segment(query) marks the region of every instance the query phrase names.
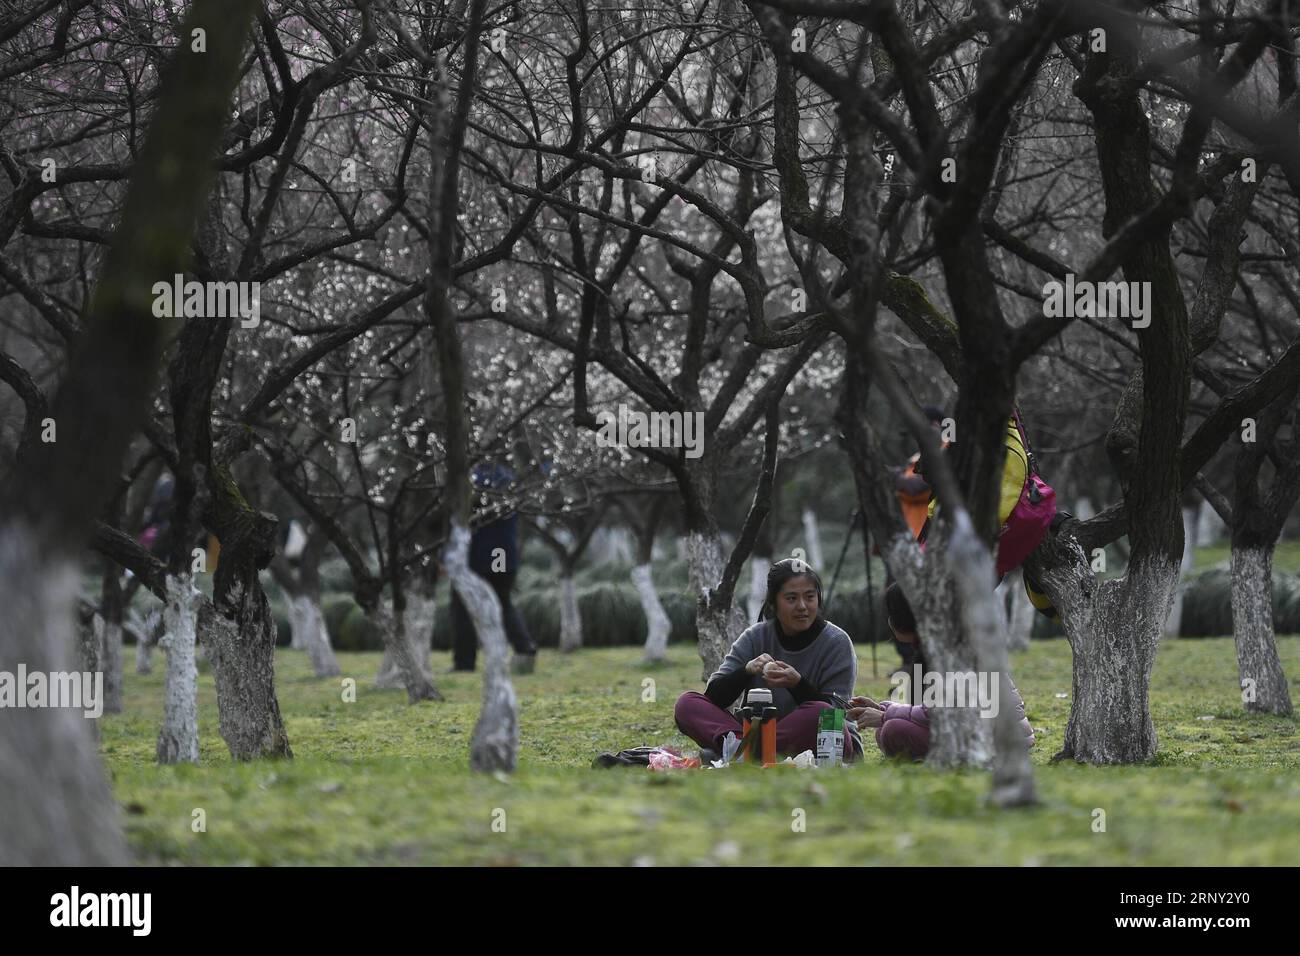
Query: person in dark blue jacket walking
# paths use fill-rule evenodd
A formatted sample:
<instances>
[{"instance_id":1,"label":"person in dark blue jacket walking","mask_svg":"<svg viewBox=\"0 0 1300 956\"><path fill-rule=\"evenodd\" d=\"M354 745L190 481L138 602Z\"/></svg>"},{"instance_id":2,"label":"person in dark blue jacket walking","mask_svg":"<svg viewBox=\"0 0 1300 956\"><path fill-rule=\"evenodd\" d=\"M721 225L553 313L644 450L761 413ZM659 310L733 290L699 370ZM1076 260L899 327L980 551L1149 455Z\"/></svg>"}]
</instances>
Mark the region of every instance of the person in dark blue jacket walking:
<instances>
[{"instance_id":1,"label":"person in dark blue jacket walking","mask_svg":"<svg viewBox=\"0 0 1300 956\"><path fill-rule=\"evenodd\" d=\"M470 569L486 580L496 593L501 603L503 626L515 653L514 669L525 673L533 671L537 648L520 613L510 599L517 576L520 558L518 513L512 511L476 529L471 536L469 563ZM474 671L479 640L467 610L453 589L451 611L453 635L453 671ZM474 484L480 488L503 491L513 482L515 475L510 469L498 464L478 466L473 475Z\"/></svg>"}]
</instances>

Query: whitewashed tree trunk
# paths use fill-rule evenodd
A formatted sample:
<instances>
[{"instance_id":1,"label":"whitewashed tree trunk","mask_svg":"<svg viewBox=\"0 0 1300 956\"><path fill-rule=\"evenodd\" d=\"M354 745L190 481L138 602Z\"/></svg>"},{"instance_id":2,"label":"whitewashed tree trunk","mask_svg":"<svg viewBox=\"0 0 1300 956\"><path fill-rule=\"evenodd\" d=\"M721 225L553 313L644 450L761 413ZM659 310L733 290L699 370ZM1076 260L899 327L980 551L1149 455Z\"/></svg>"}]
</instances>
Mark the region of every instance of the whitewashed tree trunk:
<instances>
[{"instance_id":1,"label":"whitewashed tree trunk","mask_svg":"<svg viewBox=\"0 0 1300 956\"><path fill-rule=\"evenodd\" d=\"M1028 741L1022 730L1011 675L1004 614L995 593L988 586L995 576L993 556L978 538L966 511L957 509L946 553L949 572L955 580L964 631L976 650L978 670L999 680L998 709L992 718L993 758L992 802L1002 807L1031 805L1036 801ZM976 717L987 724L989 719L982 716L976 707Z\"/></svg>"},{"instance_id":2,"label":"whitewashed tree trunk","mask_svg":"<svg viewBox=\"0 0 1300 956\"><path fill-rule=\"evenodd\" d=\"M4 808L0 816L0 866L109 866L129 863L117 810L90 728L81 708L8 708L0 714L0 789ZM36 536L23 525L0 526L0 671L16 673L20 662L31 672L75 671L77 658L73 612L80 579L75 564L45 557Z\"/></svg>"},{"instance_id":3,"label":"whitewashed tree trunk","mask_svg":"<svg viewBox=\"0 0 1300 956\"><path fill-rule=\"evenodd\" d=\"M1163 629L1164 636L1174 638L1180 635L1187 576L1194 566L1197 516L1197 509L1193 507L1184 507L1182 511L1184 530L1184 549L1179 571L1179 579L1172 607Z\"/></svg>"},{"instance_id":4,"label":"whitewashed tree trunk","mask_svg":"<svg viewBox=\"0 0 1300 956\"><path fill-rule=\"evenodd\" d=\"M383 689L404 689L406 685L388 638L383 637L385 649L375 679L376 686ZM394 615L389 602L385 600L379 608L367 615L371 624L382 636L395 627Z\"/></svg>"},{"instance_id":5,"label":"whitewashed tree trunk","mask_svg":"<svg viewBox=\"0 0 1300 956\"><path fill-rule=\"evenodd\" d=\"M104 657L103 646L105 623L103 617L97 612L91 615L90 621L79 628L79 643L81 670L89 675L102 674ZM91 727L96 740L100 739L98 722L94 722Z\"/></svg>"},{"instance_id":6,"label":"whitewashed tree trunk","mask_svg":"<svg viewBox=\"0 0 1300 956\"><path fill-rule=\"evenodd\" d=\"M390 601L385 598L377 609L366 615L371 624L383 638L385 649L375 679L376 686L383 689L405 689L406 683L398 664L398 657L393 653L388 635L396 625Z\"/></svg>"},{"instance_id":7,"label":"whitewashed tree trunk","mask_svg":"<svg viewBox=\"0 0 1300 956\"><path fill-rule=\"evenodd\" d=\"M1008 640L1010 644L1011 612L1011 602L1015 593L1015 582L1018 571L1014 570L1007 574L997 586L994 593L998 603L1002 621L1002 626L1008 635Z\"/></svg>"},{"instance_id":8,"label":"whitewashed tree trunk","mask_svg":"<svg viewBox=\"0 0 1300 956\"><path fill-rule=\"evenodd\" d=\"M697 597L697 615L698 647L703 666L702 680L706 680L717 668L734 642L746 627L742 614L734 604L725 609L711 607L708 600L711 590L720 583L725 563L720 535L692 532L687 538L687 557L692 589Z\"/></svg>"},{"instance_id":9,"label":"whitewashed tree trunk","mask_svg":"<svg viewBox=\"0 0 1300 956\"><path fill-rule=\"evenodd\" d=\"M802 520L807 551L807 560L819 574L826 571L823 561L823 555L819 530L819 524L815 512L810 508L804 507L802 514Z\"/></svg>"},{"instance_id":10,"label":"whitewashed tree trunk","mask_svg":"<svg viewBox=\"0 0 1300 956\"><path fill-rule=\"evenodd\" d=\"M644 659L647 663L657 663L665 660L670 629L670 622L653 584L651 564L641 564L633 567L630 574L633 584L637 591L647 622L647 636L645 644Z\"/></svg>"},{"instance_id":11,"label":"whitewashed tree trunk","mask_svg":"<svg viewBox=\"0 0 1300 956\"><path fill-rule=\"evenodd\" d=\"M627 528L615 527L610 529L613 558L619 563L628 563L634 560L634 545L632 537Z\"/></svg>"},{"instance_id":12,"label":"whitewashed tree trunk","mask_svg":"<svg viewBox=\"0 0 1300 956\"><path fill-rule=\"evenodd\" d=\"M1290 716L1293 710L1286 677L1279 658L1275 636L1272 606L1272 549L1266 546L1250 547L1233 545L1231 556L1232 608L1236 651L1243 702L1247 711Z\"/></svg>"},{"instance_id":13,"label":"whitewashed tree trunk","mask_svg":"<svg viewBox=\"0 0 1300 956\"><path fill-rule=\"evenodd\" d=\"M303 615L296 605L305 598L299 596L290 598L289 603L289 620L291 636L289 650L305 651L309 648L310 640L304 628L311 626L310 620Z\"/></svg>"},{"instance_id":14,"label":"whitewashed tree trunk","mask_svg":"<svg viewBox=\"0 0 1300 956\"><path fill-rule=\"evenodd\" d=\"M1227 529L1223 521L1208 500L1202 499L1199 505L1195 540L1199 546L1211 546L1222 540L1227 534Z\"/></svg>"},{"instance_id":15,"label":"whitewashed tree trunk","mask_svg":"<svg viewBox=\"0 0 1300 956\"><path fill-rule=\"evenodd\" d=\"M292 637L291 646L298 646L308 652L316 678L338 676L341 672L337 659L332 648L321 608L318 602L306 594L299 594L292 599L289 606L289 620Z\"/></svg>"},{"instance_id":16,"label":"whitewashed tree trunk","mask_svg":"<svg viewBox=\"0 0 1300 956\"><path fill-rule=\"evenodd\" d=\"M472 572L468 565L470 533L467 527L452 519L448 548L443 552L443 565L453 588L460 597L473 624L484 656L484 675L482 708L471 739L470 760L471 769L484 772L503 771L512 772L516 766L519 742L518 703L509 675L509 647L504 628L500 601L488 583Z\"/></svg>"},{"instance_id":17,"label":"whitewashed tree trunk","mask_svg":"<svg viewBox=\"0 0 1300 956\"><path fill-rule=\"evenodd\" d=\"M426 699L442 699L434 685L428 663L428 654L421 655L417 640L413 640L407 622L410 604L403 615L394 614L390 601L384 600L368 616L373 626L380 631L386 649L376 679L376 686L383 688L405 688L411 703Z\"/></svg>"},{"instance_id":18,"label":"whitewashed tree trunk","mask_svg":"<svg viewBox=\"0 0 1300 956\"><path fill-rule=\"evenodd\" d=\"M436 607L436 602L432 595L418 593L408 598L407 613L407 634L417 661L423 672L432 676L433 668L431 656Z\"/></svg>"},{"instance_id":19,"label":"whitewashed tree trunk","mask_svg":"<svg viewBox=\"0 0 1300 956\"><path fill-rule=\"evenodd\" d=\"M1010 651L1022 651L1029 648L1033 629L1035 609L1028 599L1024 589L1022 568L1016 568L1008 574L998 589L1000 600L1006 600L1008 645Z\"/></svg>"},{"instance_id":20,"label":"whitewashed tree trunk","mask_svg":"<svg viewBox=\"0 0 1300 956\"><path fill-rule=\"evenodd\" d=\"M560 578L560 651L567 653L581 648L583 639L582 623L577 600L575 582L571 573L565 571Z\"/></svg>"},{"instance_id":21,"label":"whitewashed tree trunk","mask_svg":"<svg viewBox=\"0 0 1300 956\"><path fill-rule=\"evenodd\" d=\"M157 642L162 626L161 615L155 611L144 618L137 630L137 638L135 656L135 666L137 675L149 675L152 671L152 651Z\"/></svg>"},{"instance_id":22,"label":"whitewashed tree trunk","mask_svg":"<svg viewBox=\"0 0 1300 956\"><path fill-rule=\"evenodd\" d=\"M91 673L100 672L102 664L103 618L96 612L91 617L90 621L78 627L80 670Z\"/></svg>"},{"instance_id":23,"label":"whitewashed tree trunk","mask_svg":"<svg viewBox=\"0 0 1300 956\"><path fill-rule=\"evenodd\" d=\"M747 621L752 622L757 621L766 597L766 590L767 574L772 562L772 555L755 555L750 561L750 585L747 603Z\"/></svg>"},{"instance_id":24,"label":"whitewashed tree trunk","mask_svg":"<svg viewBox=\"0 0 1300 956\"><path fill-rule=\"evenodd\" d=\"M627 563L633 561L633 548L630 534L626 528L619 527L599 528L593 535L587 549L593 560L600 564L615 563Z\"/></svg>"},{"instance_id":25,"label":"whitewashed tree trunk","mask_svg":"<svg viewBox=\"0 0 1300 956\"><path fill-rule=\"evenodd\" d=\"M932 527L926 552L922 553L909 533L899 533L885 543L883 549L888 564L913 609L922 643L927 669L944 674L961 674L979 671L979 662L974 642L963 633L956 583L948 566L941 556L945 550L946 525L941 520ZM932 733L926 763L943 768L973 767L988 768L993 760L993 735L988 721L980 717L978 707L937 707L928 711ZM989 600L993 600L992 573L979 583Z\"/></svg>"},{"instance_id":26,"label":"whitewashed tree trunk","mask_svg":"<svg viewBox=\"0 0 1300 956\"><path fill-rule=\"evenodd\" d=\"M1141 566L1131 565L1125 577L1098 582L1078 542L1071 538L1058 542L1067 559L1044 564L1039 578L1061 616L1072 651L1072 687L1071 712L1062 749L1055 757L1096 764L1124 764L1148 761L1156 754L1157 742L1149 705L1150 676L1163 624L1172 602L1178 574L1177 562L1160 563L1151 558Z\"/></svg>"},{"instance_id":27,"label":"whitewashed tree trunk","mask_svg":"<svg viewBox=\"0 0 1300 956\"><path fill-rule=\"evenodd\" d=\"M104 709L106 713L118 713L122 712L123 692L123 650L122 627L118 622L104 621L101 646L102 654L101 660L104 677Z\"/></svg>"},{"instance_id":28,"label":"whitewashed tree trunk","mask_svg":"<svg viewBox=\"0 0 1300 956\"><path fill-rule=\"evenodd\" d=\"M198 675L195 654L197 622L196 599L198 593L188 576L168 577L166 584L168 599L164 612L165 633L159 643L166 655L166 668L164 680L164 716L157 743L156 757L159 764L198 763L197 686Z\"/></svg>"}]
</instances>

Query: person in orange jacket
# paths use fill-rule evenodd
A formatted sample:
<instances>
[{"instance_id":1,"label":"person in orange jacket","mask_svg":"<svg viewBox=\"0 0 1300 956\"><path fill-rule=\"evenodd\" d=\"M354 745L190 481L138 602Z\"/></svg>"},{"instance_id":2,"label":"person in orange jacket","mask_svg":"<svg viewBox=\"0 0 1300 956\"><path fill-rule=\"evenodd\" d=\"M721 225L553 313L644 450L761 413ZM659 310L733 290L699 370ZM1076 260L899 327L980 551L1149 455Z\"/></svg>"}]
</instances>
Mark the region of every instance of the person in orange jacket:
<instances>
[{"instance_id":1,"label":"person in orange jacket","mask_svg":"<svg viewBox=\"0 0 1300 956\"><path fill-rule=\"evenodd\" d=\"M904 519L915 538L919 535L929 515L929 508L932 498L932 490L928 481L917 471L921 456L918 450L895 474L896 493ZM910 673L916 648L890 636L901 657L901 669ZM922 408L932 427L940 430L945 416L943 410L935 405L927 405ZM892 582L887 576L886 586Z\"/></svg>"},{"instance_id":2,"label":"person in orange jacket","mask_svg":"<svg viewBox=\"0 0 1300 956\"><path fill-rule=\"evenodd\" d=\"M929 483L918 471L921 452L917 451L900 469L895 476L896 492L904 518L912 532L914 537L918 536L928 516L928 510L933 494ZM938 406L928 405L922 408L933 428L940 429L945 416L943 411Z\"/></svg>"}]
</instances>

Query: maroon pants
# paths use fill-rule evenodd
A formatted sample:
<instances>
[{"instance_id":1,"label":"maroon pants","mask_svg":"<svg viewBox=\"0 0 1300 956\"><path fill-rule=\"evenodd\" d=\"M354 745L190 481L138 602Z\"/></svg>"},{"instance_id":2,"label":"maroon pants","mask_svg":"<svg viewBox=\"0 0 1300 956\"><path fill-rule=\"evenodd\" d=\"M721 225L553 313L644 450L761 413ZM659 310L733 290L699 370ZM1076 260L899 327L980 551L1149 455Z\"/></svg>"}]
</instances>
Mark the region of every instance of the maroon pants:
<instances>
[{"instance_id":1,"label":"maroon pants","mask_svg":"<svg viewBox=\"0 0 1300 956\"><path fill-rule=\"evenodd\" d=\"M923 759L928 752L930 741L930 732L928 728L915 723L903 717L897 717L882 722L876 732L876 740L883 754L888 757L905 756L915 760Z\"/></svg>"},{"instance_id":2,"label":"maroon pants","mask_svg":"<svg viewBox=\"0 0 1300 956\"><path fill-rule=\"evenodd\" d=\"M678 698L675 708L675 721L679 730L700 745L721 752L721 741L729 731L740 737L742 733L741 721L699 692L688 691ZM796 755L806 750L815 750L820 711L833 706L823 701L810 701L802 704L777 722L777 749L781 754ZM845 761L853 759L858 755L858 748L847 728L845 734Z\"/></svg>"}]
</instances>

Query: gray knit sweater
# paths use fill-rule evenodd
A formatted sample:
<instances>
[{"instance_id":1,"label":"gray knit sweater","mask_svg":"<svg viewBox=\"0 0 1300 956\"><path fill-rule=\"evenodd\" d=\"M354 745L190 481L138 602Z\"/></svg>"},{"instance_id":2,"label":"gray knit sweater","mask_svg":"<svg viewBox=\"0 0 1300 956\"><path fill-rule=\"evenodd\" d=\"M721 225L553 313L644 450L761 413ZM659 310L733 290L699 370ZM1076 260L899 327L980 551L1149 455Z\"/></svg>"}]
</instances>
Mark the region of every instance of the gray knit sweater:
<instances>
[{"instance_id":1,"label":"gray knit sweater","mask_svg":"<svg viewBox=\"0 0 1300 956\"><path fill-rule=\"evenodd\" d=\"M800 704L813 699L828 699L833 692L846 699L852 696L857 674L856 655L849 634L828 621L819 634L800 650L791 650L782 645L775 620L770 619L753 625L740 635L717 670L710 676L706 693L711 698L724 697L733 702L748 688L767 686L761 675L748 675L743 672L747 663L765 653L794 667L803 679L795 688L772 688L773 702L783 718Z\"/></svg>"}]
</instances>

